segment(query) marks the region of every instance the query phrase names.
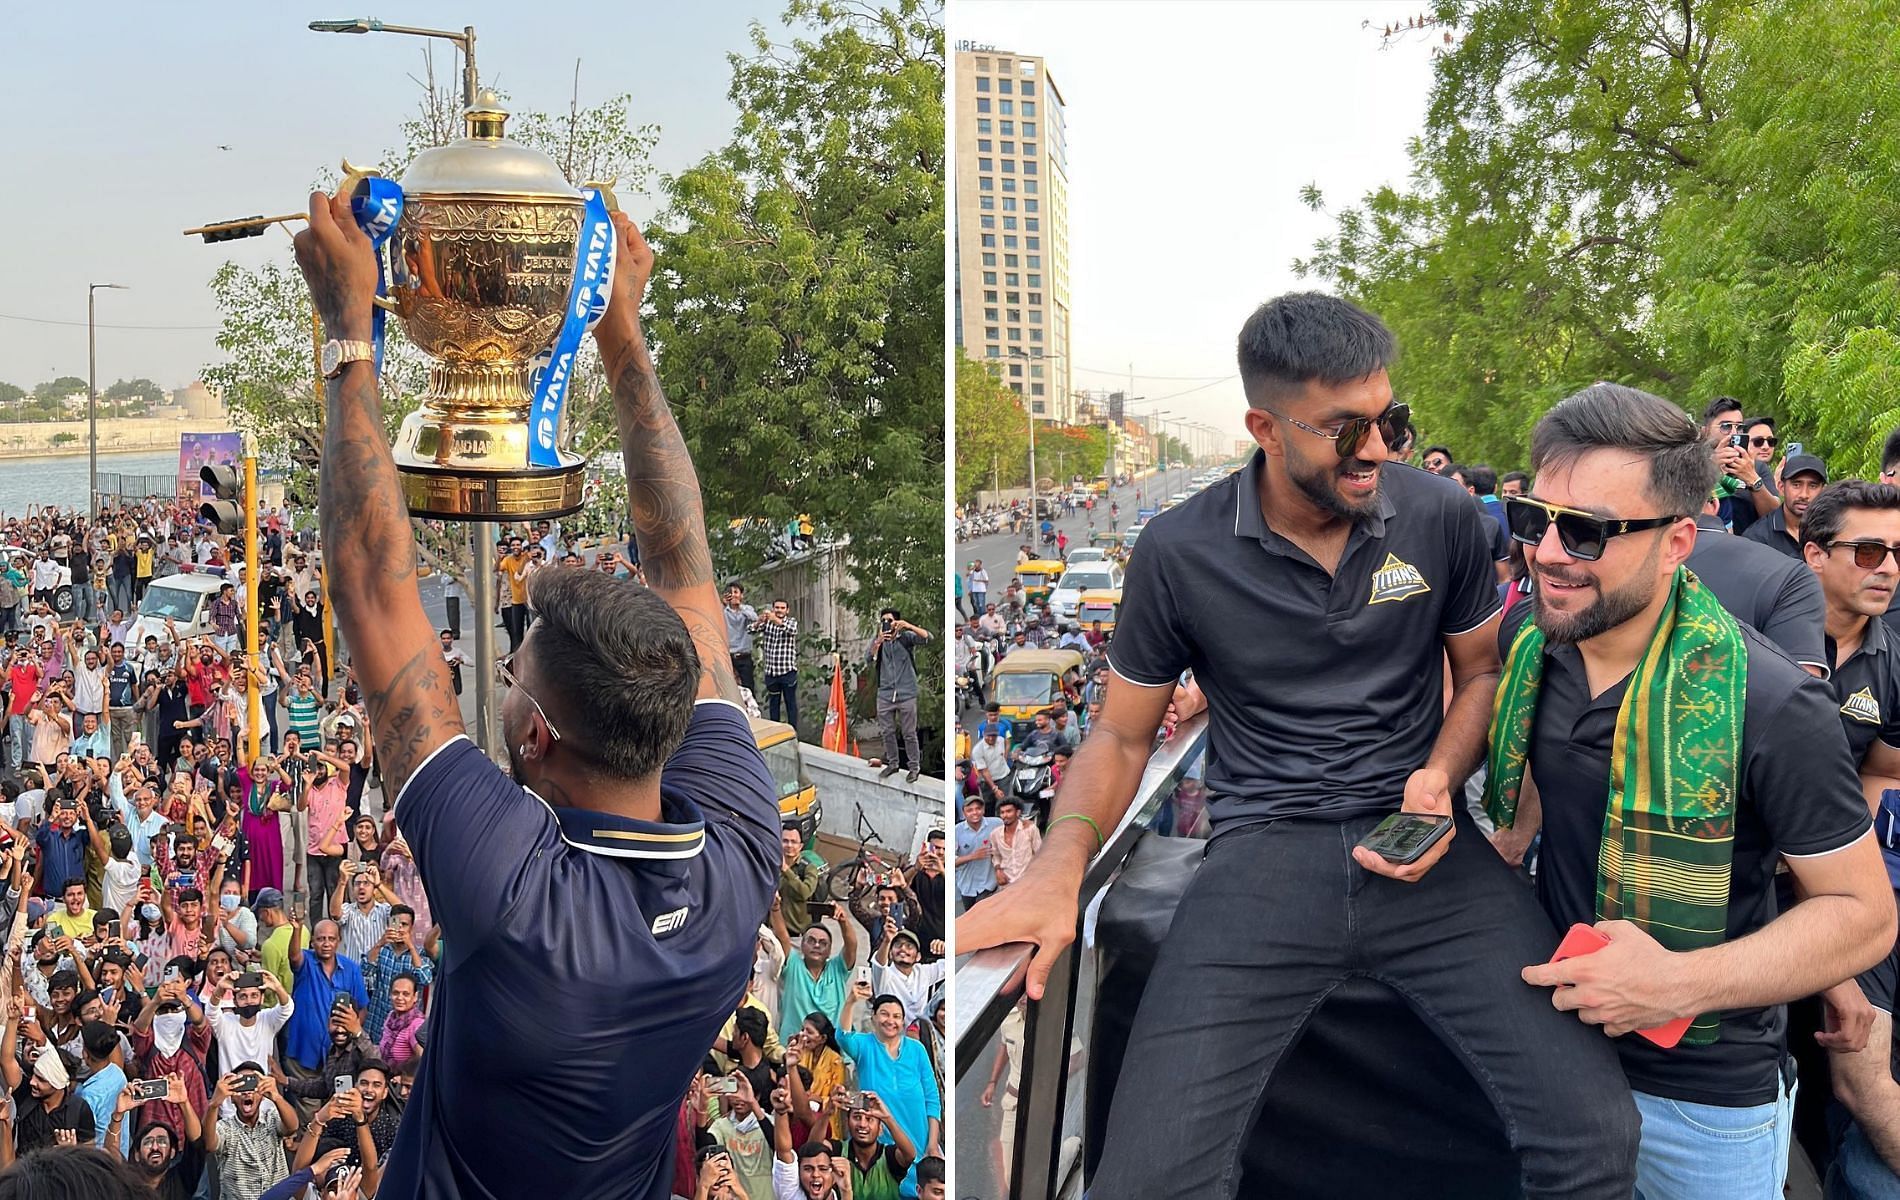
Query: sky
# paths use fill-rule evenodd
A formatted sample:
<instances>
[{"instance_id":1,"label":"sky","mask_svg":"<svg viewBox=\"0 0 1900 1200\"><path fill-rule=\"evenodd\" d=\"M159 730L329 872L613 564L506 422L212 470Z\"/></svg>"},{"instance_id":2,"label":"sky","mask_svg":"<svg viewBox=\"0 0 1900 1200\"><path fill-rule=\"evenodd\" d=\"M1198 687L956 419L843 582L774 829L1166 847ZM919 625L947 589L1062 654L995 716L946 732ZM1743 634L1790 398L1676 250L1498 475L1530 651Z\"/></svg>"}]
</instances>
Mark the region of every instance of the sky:
<instances>
[{"instance_id":1,"label":"sky","mask_svg":"<svg viewBox=\"0 0 1900 1200\"><path fill-rule=\"evenodd\" d=\"M86 294L89 282L125 283L130 291L98 291L98 385L144 376L169 389L185 385L220 354L214 342L218 316L207 283L221 263L291 262L288 236L274 228L260 238L208 245L179 231L218 220L304 211L311 181L346 157L368 164L399 142L398 126L418 105L423 46L434 45L437 78L459 78L459 58L452 44L384 33L351 36L310 32L309 20L365 17L431 28L477 27L476 60L483 82L505 89L518 109L560 110L569 102L577 57L583 106L630 91L632 121L659 125L656 172L677 173L728 141L737 114L727 97L729 52L748 50L747 25L756 20L779 32L783 0L700 0L686 5L542 0L532 3L316 0L312 4L90 1L10 7L0 45L0 91L10 112L7 186L0 189L0 380L28 388L59 375L87 376ZM643 220L654 212L653 197L621 190L622 205Z\"/></svg>"},{"instance_id":2,"label":"sky","mask_svg":"<svg viewBox=\"0 0 1900 1200\"><path fill-rule=\"evenodd\" d=\"M1224 431L1224 448L1245 435L1235 361L1235 335L1252 309L1275 294L1319 286L1296 277L1291 264L1332 228L1329 220L1300 204L1300 188L1315 182L1331 208L1342 207L1383 183L1403 184L1410 171L1405 142L1421 130L1433 59L1423 38L1381 50L1379 32L1360 25L1407 17L1369 0L1304 3L1111 3L1100 0L952 0L948 37L1046 57L1049 74L1067 103L1072 321L1075 387L1127 389L1132 362L1134 395L1165 401L1135 406L1135 412L1164 410Z\"/></svg>"}]
</instances>

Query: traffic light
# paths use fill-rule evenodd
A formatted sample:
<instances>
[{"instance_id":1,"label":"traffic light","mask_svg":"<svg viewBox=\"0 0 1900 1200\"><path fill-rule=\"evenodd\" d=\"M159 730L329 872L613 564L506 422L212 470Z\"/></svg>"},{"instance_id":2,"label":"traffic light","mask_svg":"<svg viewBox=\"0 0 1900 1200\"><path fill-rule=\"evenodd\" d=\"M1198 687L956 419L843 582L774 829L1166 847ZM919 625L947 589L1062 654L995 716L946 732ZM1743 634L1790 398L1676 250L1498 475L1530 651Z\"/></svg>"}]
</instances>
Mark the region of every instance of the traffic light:
<instances>
[{"instance_id":1,"label":"traffic light","mask_svg":"<svg viewBox=\"0 0 1900 1200\"><path fill-rule=\"evenodd\" d=\"M201 504L199 510L201 518L211 523L219 534L230 535L242 531L244 527L244 505L248 499L243 496L242 475L236 466L211 464L203 466L200 472L200 480L212 489L215 498Z\"/></svg>"},{"instance_id":2,"label":"traffic light","mask_svg":"<svg viewBox=\"0 0 1900 1200\"><path fill-rule=\"evenodd\" d=\"M251 237L261 236L270 225L260 215L203 227L198 231L206 243L212 243Z\"/></svg>"}]
</instances>

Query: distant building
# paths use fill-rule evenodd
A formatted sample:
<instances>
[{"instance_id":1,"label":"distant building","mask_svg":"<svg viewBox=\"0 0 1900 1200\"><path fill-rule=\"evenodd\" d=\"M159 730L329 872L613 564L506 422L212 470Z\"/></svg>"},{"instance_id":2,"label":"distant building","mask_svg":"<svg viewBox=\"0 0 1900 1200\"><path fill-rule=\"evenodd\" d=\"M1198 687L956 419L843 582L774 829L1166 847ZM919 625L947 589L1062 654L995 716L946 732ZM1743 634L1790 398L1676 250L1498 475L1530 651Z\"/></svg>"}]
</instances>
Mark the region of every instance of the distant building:
<instances>
[{"instance_id":1,"label":"distant building","mask_svg":"<svg viewBox=\"0 0 1900 1200\"><path fill-rule=\"evenodd\" d=\"M202 381L195 381L184 388L178 389L170 394L170 403L183 410L183 415L186 419L201 420L223 420L226 415L224 406L219 398L210 391Z\"/></svg>"},{"instance_id":2,"label":"distant building","mask_svg":"<svg viewBox=\"0 0 1900 1200\"><path fill-rule=\"evenodd\" d=\"M1072 390L1065 103L1042 57L971 46L957 50L955 85L957 142L955 153L956 342L973 360L994 362L1008 387L1022 395L1033 418L1064 424L1075 422L1075 396Z\"/></svg>"}]
</instances>

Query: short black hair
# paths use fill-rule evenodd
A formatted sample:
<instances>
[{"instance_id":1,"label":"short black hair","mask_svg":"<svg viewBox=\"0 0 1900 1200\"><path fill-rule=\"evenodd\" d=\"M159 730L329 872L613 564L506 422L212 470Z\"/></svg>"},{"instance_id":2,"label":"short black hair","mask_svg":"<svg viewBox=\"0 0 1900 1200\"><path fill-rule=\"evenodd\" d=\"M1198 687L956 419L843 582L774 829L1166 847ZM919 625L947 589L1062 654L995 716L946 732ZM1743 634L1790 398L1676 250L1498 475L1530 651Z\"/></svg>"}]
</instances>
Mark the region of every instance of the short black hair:
<instances>
[{"instance_id":1,"label":"short black hair","mask_svg":"<svg viewBox=\"0 0 1900 1200\"><path fill-rule=\"evenodd\" d=\"M814 1139L806 1142L799 1148L797 1156L799 1162L801 1163L821 1157L828 1159L832 1158L832 1151L830 1146L826 1141Z\"/></svg>"},{"instance_id":2,"label":"short black hair","mask_svg":"<svg viewBox=\"0 0 1900 1200\"><path fill-rule=\"evenodd\" d=\"M95 1061L103 1060L109 1057L118 1044L118 1035L112 1027L102 1022L89 1021L82 1024L81 1038L87 1057Z\"/></svg>"},{"instance_id":3,"label":"short black hair","mask_svg":"<svg viewBox=\"0 0 1900 1200\"><path fill-rule=\"evenodd\" d=\"M1776 427L1776 418L1769 416L1755 416L1746 418L1745 425L1745 430L1758 425L1766 425L1772 433Z\"/></svg>"},{"instance_id":4,"label":"short black hair","mask_svg":"<svg viewBox=\"0 0 1900 1200\"><path fill-rule=\"evenodd\" d=\"M1499 480L1499 485L1515 482L1528 485L1529 476L1524 472L1515 470L1504 473Z\"/></svg>"},{"instance_id":5,"label":"short black hair","mask_svg":"<svg viewBox=\"0 0 1900 1200\"><path fill-rule=\"evenodd\" d=\"M133 1165L116 1156L95 1151L81 1152L72 1148L49 1144L22 1156L13 1167L0 1175L0 1200L21 1200L44 1197L86 1197L90 1200L149 1200L152 1194ZM168 1130L176 1149L176 1134Z\"/></svg>"},{"instance_id":6,"label":"short black hair","mask_svg":"<svg viewBox=\"0 0 1900 1200\"><path fill-rule=\"evenodd\" d=\"M693 709L702 664L684 622L670 604L648 587L597 572L545 571L531 577L531 602L537 618L527 638L538 701L553 708L581 754L612 776L630 780L652 777L683 740Z\"/></svg>"},{"instance_id":7,"label":"short black hair","mask_svg":"<svg viewBox=\"0 0 1900 1200\"><path fill-rule=\"evenodd\" d=\"M1706 405L1703 412L1702 421L1705 425L1725 413L1732 411L1738 413L1743 412L1743 405L1736 399L1729 396L1717 396Z\"/></svg>"},{"instance_id":8,"label":"short black hair","mask_svg":"<svg viewBox=\"0 0 1900 1200\"><path fill-rule=\"evenodd\" d=\"M1888 434L1883 446L1881 461L1881 467L1883 471L1894 468L1896 464L1900 464L1900 427L1897 427Z\"/></svg>"},{"instance_id":9,"label":"short black hair","mask_svg":"<svg viewBox=\"0 0 1900 1200\"><path fill-rule=\"evenodd\" d=\"M1606 448L1631 451L1648 459L1649 472L1647 490L1664 515L1691 515L1701 512L1720 472L1699 429L1675 404L1649 393L1614 383L1596 383L1559 402L1540 419L1532 433L1532 466L1540 473L1548 465L1569 463L1589 451Z\"/></svg>"},{"instance_id":10,"label":"short black hair","mask_svg":"<svg viewBox=\"0 0 1900 1200\"><path fill-rule=\"evenodd\" d=\"M1465 482L1480 496L1487 496L1495 494L1497 482L1497 474L1493 468L1484 464L1477 464L1461 468Z\"/></svg>"},{"instance_id":11,"label":"short black hair","mask_svg":"<svg viewBox=\"0 0 1900 1200\"><path fill-rule=\"evenodd\" d=\"M937 1156L931 1155L918 1160L916 1167L916 1180L919 1185L946 1182L946 1167L944 1159Z\"/></svg>"},{"instance_id":12,"label":"short black hair","mask_svg":"<svg viewBox=\"0 0 1900 1200\"><path fill-rule=\"evenodd\" d=\"M1847 513L1855 509L1900 511L1900 487L1889 484L1850 479L1831 484L1822 490L1809 505L1801 520L1801 539L1803 546L1811 543L1825 548L1840 537Z\"/></svg>"},{"instance_id":13,"label":"short black hair","mask_svg":"<svg viewBox=\"0 0 1900 1200\"><path fill-rule=\"evenodd\" d=\"M1449 461L1453 459L1453 452L1449 447L1442 445L1435 445L1427 447L1423 453L1423 457L1428 457L1434 453L1441 454Z\"/></svg>"},{"instance_id":14,"label":"short black hair","mask_svg":"<svg viewBox=\"0 0 1900 1200\"><path fill-rule=\"evenodd\" d=\"M1243 388L1250 407L1266 408L1302 394L1309 381L1331 386L1364 379L1388 368L1397 357L1396 340L1387 326L1377 317L1341 298L1317 292L1288 293L1262 304L1249 316L1238 335L1237 356Z\"/></svg>"},{"instance_id":15,"label":"short black hair","mask_svg":"<svg viewBox=\"0 0 1900 1200\"><path fill-rule=\"evenodd\" d=\"M766 1014L758 1009L747 1006L739 1008L734 1015L735 1033L744 1035L756 1046L763 1048L769 1035L769 1022Z\"/></svg>"}]
</instances>

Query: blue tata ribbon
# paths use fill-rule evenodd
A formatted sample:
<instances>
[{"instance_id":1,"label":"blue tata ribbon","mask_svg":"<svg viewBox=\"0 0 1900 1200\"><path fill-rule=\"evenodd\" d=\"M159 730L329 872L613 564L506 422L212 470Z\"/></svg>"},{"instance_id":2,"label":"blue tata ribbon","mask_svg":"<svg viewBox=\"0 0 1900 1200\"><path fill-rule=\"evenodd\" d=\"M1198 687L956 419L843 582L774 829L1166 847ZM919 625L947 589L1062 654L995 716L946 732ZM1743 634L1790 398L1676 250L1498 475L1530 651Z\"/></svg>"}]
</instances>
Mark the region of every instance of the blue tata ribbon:
<instances>
[{"instance_id":1,"label":"blue tata ribbon","mask_svg":"<svg viewBox=\"0 0 1900 1200\"><path fill-rule=\"evenodd\" d=\"M530 467L554 467L562 465L556 448L561 416L583 334L602 319L609 303L617 242L604 199L598 190L587 189L574 273L563 323L558 335L535 372L528 455Z\"/></svg>"},{"instance_id":2,"label":"blue tata ribbon","mask_svg":"<svg viewBox=\"0 0 1900 1200\"><path fill-rule=\"evenodd\" d=\"M375 176L364 178L353 192L351 199L351 212L358 225L369 238L376 253L378 272L377 296L384 299L387 295L384 245L395 229L403 208L403 194L397 181ZM373 309L373 339L375 371L380 378L383 359L385 327L385 312L380 304Z\"/></svg>"}]
</instances>

